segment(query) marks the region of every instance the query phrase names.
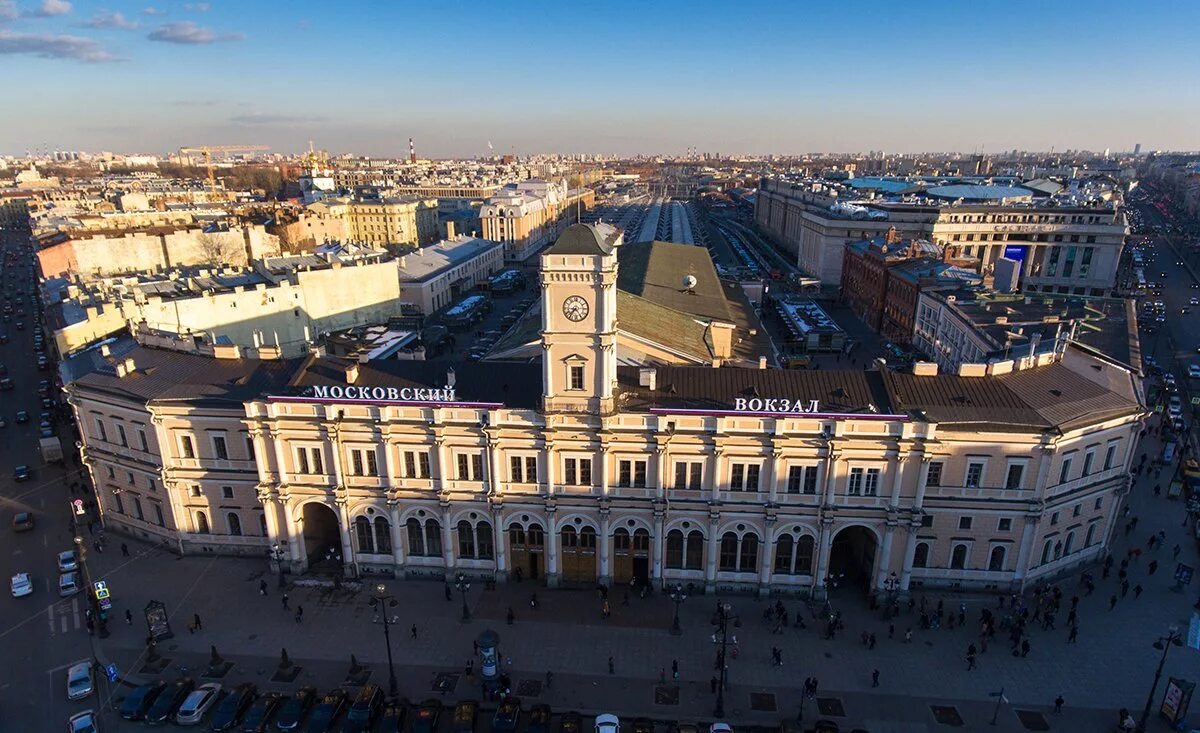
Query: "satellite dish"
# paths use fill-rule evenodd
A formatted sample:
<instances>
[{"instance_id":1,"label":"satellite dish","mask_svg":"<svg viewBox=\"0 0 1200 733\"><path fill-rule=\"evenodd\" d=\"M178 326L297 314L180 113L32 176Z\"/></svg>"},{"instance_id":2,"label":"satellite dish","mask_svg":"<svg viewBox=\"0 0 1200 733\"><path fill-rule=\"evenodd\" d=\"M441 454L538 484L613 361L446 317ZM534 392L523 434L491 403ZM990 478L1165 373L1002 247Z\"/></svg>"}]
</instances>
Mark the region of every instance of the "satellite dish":
<instances>
[{"instance_id":1,"label":"satellite dish","mask_svg":"<svg viewBox=\"0 0 1200 733\"><path fill-rule=\"evenodd\" d=\"M698 282L697 278L693 275L689 274L684 276L682 283L684 289L690 291L694 289Z\"/></svg>"}]
</instances>

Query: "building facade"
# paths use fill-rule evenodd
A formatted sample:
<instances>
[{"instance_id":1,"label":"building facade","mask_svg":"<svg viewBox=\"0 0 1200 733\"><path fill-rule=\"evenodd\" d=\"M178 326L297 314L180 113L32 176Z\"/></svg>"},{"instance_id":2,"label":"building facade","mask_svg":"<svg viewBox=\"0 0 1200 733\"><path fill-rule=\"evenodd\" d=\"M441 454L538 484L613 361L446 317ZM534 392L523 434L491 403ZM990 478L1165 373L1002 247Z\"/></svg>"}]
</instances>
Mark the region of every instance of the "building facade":
<instances>
[{"instance_id":1,"label":"building facade","mask_svg":"<svg viewBox=\"0 0 1200 733\"><path fill-rule=\"evenodd\" d=\"M473 289L504 268L503 245L483 239L461 236L399 256L400 297L403 301L417 306L422 314L429 315L450 304L457 298Z\"/></svg>"},{"instance_id":2,"label":"building facade","mask_svg":"<svg viewBox=\"0 0 1200 733\"><path fill-rule=\"evenodd\" d=\"M355 200L329 204L330 214L345 217L347 234L353 241L379 246L424 246L437 241L439 231L437 199L424 197L400 197L375 200Z\"/></svg>"},{"instance_id":3,"label":"building facade","mask_svg":"<svg viewBox=\"0 0 1200 733\"><path fill-rule=\"evenodd\" d=\"M501 189L484 203L479 214L484 239L505 243L505 261L524 262L555 240L571 222L573 214L585 212L594 206L594 191L587 189L568 190L565 182L557 183L533 179L512 184Z\"/></svg>"},{"instance_id":4,"label":"building facade","mask_svg":"<svg viewBox=\"0 0 1200 733\"><path fill-rule=\"evenodd\" d=\"M542 257L543 358L537 363L505 363L361 362L320 357L278 362L209 359L137 348L124 354L89 352L90 367L67 387L82 433L84 461L93 478L110 528L161 538L182 552L280 553L293 573L334 565L346 574L444 578L459 572L501 579L521 577L562 584L682 582L698 592L785 590L822 596L830 583L851 583L880 592L893 576L903 591L922 586L1006 589L1065 572L1104 553L1119 513L1143 413L1129 374L1107 363L1075 373L1061 362L1018 372L963 378L881 371L826 371L618 365L615 357L617 257L604 243L574 236Z\"/></svg>"}]
</instances>

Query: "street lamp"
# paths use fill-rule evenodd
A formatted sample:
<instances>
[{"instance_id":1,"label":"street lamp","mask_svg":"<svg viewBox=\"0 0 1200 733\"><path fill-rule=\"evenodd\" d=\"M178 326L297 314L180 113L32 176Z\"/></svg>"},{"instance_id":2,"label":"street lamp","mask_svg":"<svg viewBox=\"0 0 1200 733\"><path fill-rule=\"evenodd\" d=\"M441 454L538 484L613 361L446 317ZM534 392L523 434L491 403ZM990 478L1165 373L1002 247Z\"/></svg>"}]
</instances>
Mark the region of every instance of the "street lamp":
<instances>
[{"instance_id":1,"label":"street lamp","mask_svg":"<svg viewBox=\"0 0 1200 733\"><path fill-rule=\"evenodd\" d=\"M718 628L717 632L720 636L720 647L718 652L717 661L719 672L719 684L716 704L713 715L718 718L723 718L725 714L724 707L724 693L727 682L727 667L726 660L727 646L729 641L728 628L731 621L735 626L740 625L739 617L732 613L732 605L728 603L718 603L714 623Z\"/></svg>"},{"instance_id":2,"label":"street lamp","mask_svg":"<svg viewBox=\"0 0 1200 733\"><path fill-rule=\"evenodd\" d=\"M394 669L389 630L390 622L388 613L389 609L399 605L394 597L386 593L386 588L382 583L375 587L376 594L369 601L369 605L379 613L382 618L389 669L389 686L390 694L394 699L398 694L398 687Z\"/></svg>"},{"instance_id":3,"label":"street lamp","mask_svg":"<svg viewBox=\"0 0 1200 733\"><path fill-rule=\"evenodd\" d=\"M682 602L686 600L687 596L682 585L678 582L672 589L669 596L670 600L674 603L674 614L672 624L670 630L670 634L675 635L682 635L679 617L679 609Z\"/></svg>"},{"instance_id":4,"label":"street lamp","mask_svg":"<svg viewBox=\"0 0 1200 733\"><path fill-rule=\"evenodd\" d=\"M893 608L900 585L900 580L893 570L884 581L884 588L887 594L887 605L885 611L885 620L893 618Z\"/></svg>"},{"instance_id":5,"label":"street lamp","mask_svg":"<svg viewBox=\"0 0 1200 733\"><path fill-rule=\"evenodd\" d=\"M467 602L466 596L471 586L466 574L459 572L456 577L454 585L456 589L460 591L462 598L462 612L461 621L465 623L470 621L471 617Z\"/></svg>"},{"instance_id":6,"label":"street lamp","mask_svg":"<svg viewBox=\"0 0 1200 733\"><path fill-rule=\"evenodd\" d=\"M278 577L278 588L282 589L286 587L283 566L283 559L285 555L279 543L277 542L272 544L269 550L269 555L271 559Z\"/></svg>"},{"instance_id":7,"label":"street lamp","mask_svg":"<svg viewBox=\"0 0 1200 733\"><path fill-rule=\"evenodd\" d=\"M1150 690L1136 730L1140 733L1144 733L1157 688L1169 650L1173 646L1182 646L1182 636L1177 627L1173 626L1168 629L1168 634L1159 638L1153 643L1153 647L1162 651L1159 663L1157 667L1152 686Z\"/></svg>"},{"instance_id":8,"label":"street lamp","mask_svg":"<svg viewBox=\"0 0 1200 733\"><path fill-rule=\"evenodd\" d=\"M97 627L97 632L100 638L108 638L107 620L99 606L98 600L95 593L95 589L87 562L87 552L83 537L77 536L74 539L79 560L79 564L83 571L87 592L88 603Z\"/></svg>"}]
</instances>

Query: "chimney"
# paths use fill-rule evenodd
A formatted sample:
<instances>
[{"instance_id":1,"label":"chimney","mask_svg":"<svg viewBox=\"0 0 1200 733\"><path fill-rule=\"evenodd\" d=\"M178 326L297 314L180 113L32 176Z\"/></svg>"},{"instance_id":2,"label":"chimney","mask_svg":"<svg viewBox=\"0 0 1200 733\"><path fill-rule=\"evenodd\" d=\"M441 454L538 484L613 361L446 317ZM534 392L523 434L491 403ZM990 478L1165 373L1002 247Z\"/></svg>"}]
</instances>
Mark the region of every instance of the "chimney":
<instances>
[{"instance_id":1,"label":"chimney","mask_svg":"<svg viewBox=\"0 0 1200 733\"><path fill-rule=\"evenodd\" d=\"M654 367L639 368L639 385L646 388L650 391L655 391L657 386L657 371Z\"/></svg>"},{"instance_id":2,"label":"chimney","mask_svg":"<svg viewBox=\"0 0 1200 733\"><path fill-rule=\"evenodd\" d=\"M135 362L133 358L127 358L116 364L116 371L118 378L123 378L128 375L133 374L136 370Z\"/></svg>"},{"instance_id":3,"label":"chimney","mask_svg":"<svg viewBox=\"0 0 1200 733\"><path fill-rule=\"evenodd\" d=\"M108 359L111 355L111 350L110 345L106 343L101 345L100 350L101 356Z\"/></svg>"},{"instance_id":4,"label":"chimney","mask_svg":"<svg viewBox=\"0 0 1200 733\"><path fill-rule=\"evenodd\" d=\"M768 362L767 361L767 357L764 355L760 355L758 362L758 367L761 371L767 369Z\"/></svg>"},{"instance_id":5,"label":"chimney","mask_svg":"<svg viewBox=\"0 0 1200 733\"><path fill-rule=\"evenodd\" d=\"M359 376L359 362L353 362L345 368L345 380L347 384L354 384L357 380Z\"/></svg>"}]
</instances>

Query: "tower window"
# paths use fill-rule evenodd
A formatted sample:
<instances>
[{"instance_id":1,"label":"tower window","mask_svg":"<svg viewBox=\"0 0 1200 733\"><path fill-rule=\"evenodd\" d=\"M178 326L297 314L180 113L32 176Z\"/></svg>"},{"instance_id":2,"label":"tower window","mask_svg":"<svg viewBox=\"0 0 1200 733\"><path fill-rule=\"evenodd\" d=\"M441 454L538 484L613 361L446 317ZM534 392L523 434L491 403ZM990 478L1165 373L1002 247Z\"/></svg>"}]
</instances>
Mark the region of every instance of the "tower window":
<instances>
[{"instance_id":1,"label":"tower window","mask_svg":"<svg viewBox=\"0 0 1200 733\"><path fill-rule=\"evenodd\" d=\"M569 368L569 389L574 390L584 390L584 367L581 365L571 365Z\"/></svg>"}]
</instances>

